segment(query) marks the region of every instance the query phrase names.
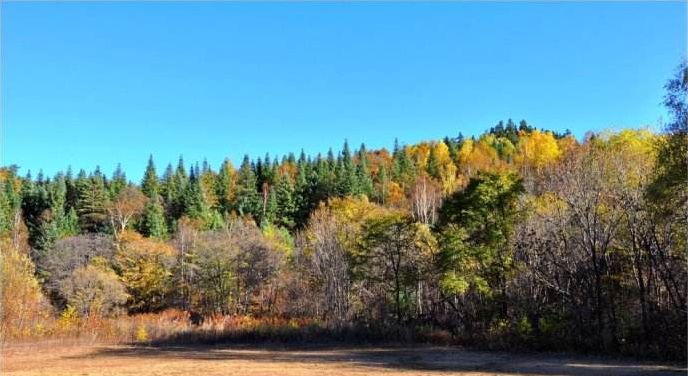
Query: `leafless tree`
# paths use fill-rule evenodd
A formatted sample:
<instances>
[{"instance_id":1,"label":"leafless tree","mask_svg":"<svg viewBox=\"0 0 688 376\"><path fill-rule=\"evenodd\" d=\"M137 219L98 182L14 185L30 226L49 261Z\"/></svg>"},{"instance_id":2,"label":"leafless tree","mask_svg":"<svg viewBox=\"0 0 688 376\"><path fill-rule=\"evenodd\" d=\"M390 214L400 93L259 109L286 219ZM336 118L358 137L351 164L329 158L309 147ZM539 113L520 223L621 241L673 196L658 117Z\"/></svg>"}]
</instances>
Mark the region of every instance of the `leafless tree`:
<instances>
[{"instance_id":1,"label":"leafless tree","mask_svg":"<svg viewBox=\"0 0 688 376\"><path fill-rule=\"evenodd\" d=\"M422 223L430 225L434 224L437 218L437 213L442 201L442 190L438 182L422 174L416 181L412 188L411 195L412 213L415 220Z\"/></svg>"},{"instance_id":2,"label":"leafless tree","mask_svg":"<svg viewBox=\"0 0 688 376\"><path fill-rule=\"evenodd\" d=\"M340 228L339 223L329 210L321 209L313 214L309 222L309 228L313 236L312 245L313 249L312 268L313 273L322 285L325 311L326 318L337 325L344 323L349 319L351 286L349 271L350 267L346 251L338 236L338 232Z\"/></svg>"}]
</instances>

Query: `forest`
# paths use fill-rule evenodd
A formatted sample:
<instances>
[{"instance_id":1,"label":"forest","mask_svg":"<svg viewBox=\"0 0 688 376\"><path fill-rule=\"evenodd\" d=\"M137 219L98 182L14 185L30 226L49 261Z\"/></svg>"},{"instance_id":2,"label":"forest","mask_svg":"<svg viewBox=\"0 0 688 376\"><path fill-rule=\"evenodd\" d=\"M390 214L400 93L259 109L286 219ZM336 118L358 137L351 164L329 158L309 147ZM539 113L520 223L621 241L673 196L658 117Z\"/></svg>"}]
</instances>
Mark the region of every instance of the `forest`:
<instances>
[{"instance_id":1,"label":"forest","mask_svg":"<svg viewBox=\"0 0 688 376\"><path fill-rule=\"evenodd\" d=\"M162 168L151 155L141 182L130 182L120 167L107 177L99 169L61 172L49 178L42 173L19 176L17 165L0 169L1 334L8 341L89 335L147 341L188 336L196 332L222 337L222 328L244 338L288 337L379 338L464 344L492 348L575 351L676 359L686 358L688 259L688 106L688 70L684 64L667 83L663 102L671 116L660 133L644 128L588 133L584 139L535 127L525 121L502 121L476 137L453 136L409 145L395 143L393 150L352 147L345 141L340 151L321 155L291 154L277 158L246 156L237 167L228 159L215 168L206 162L189 164L183 158Z\"/></svg>"}]
</instances>

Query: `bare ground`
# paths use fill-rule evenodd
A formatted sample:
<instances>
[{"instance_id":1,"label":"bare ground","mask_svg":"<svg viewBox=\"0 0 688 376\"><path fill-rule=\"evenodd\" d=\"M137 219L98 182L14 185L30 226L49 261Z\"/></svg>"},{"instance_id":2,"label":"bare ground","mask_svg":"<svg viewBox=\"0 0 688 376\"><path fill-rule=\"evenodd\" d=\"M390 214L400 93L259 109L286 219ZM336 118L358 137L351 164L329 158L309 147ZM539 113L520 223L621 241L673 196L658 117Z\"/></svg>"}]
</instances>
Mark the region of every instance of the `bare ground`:
<instances>
[{"instance_id":1,"label":"bare ground","mask_svg":"<svg viewBox=\"0 0 688 376\"><path fill-rule=\"evenodd\" d=\"M326 346L294 347L224 345L220 346L173 346L159 347L49 343L5 345L2 350L1 375L10 375L200 375L204 376L223 375L381 375L385 374L424 375L558 375L570 376L585 375L686 375L686 366L646 362L619 361L592 357L542 354L522 355L503 353L470 351L453 347L418 346L414 347L339 347Z\"/></svg>"}]
</instances>

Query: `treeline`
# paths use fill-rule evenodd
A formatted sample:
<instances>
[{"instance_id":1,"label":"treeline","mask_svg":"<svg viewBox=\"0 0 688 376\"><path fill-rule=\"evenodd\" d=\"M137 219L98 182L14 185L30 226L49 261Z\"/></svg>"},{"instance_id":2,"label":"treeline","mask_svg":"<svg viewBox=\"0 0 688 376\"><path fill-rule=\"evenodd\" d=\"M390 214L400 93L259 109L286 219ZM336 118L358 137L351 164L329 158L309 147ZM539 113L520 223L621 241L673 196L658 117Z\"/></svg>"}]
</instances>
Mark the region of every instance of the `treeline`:
<instances>
[{"instance_id":1,"label":"treeline","mask_svg":"<svg viewBox=\"0 0 688 376\"><path fill-rule=\"evenodd\" d=\"M570 135L535 129L526 123L501 122L477 138L460 137L369 151L362 145L353 152L346 142L341 151L323 156L289 155L279 159L245 157L238 170L227 159L216 171L206 163L186 167L182 159L160 172L151 156L141 184L130 183L119 167L109 179L99 171L18 177L14 168L4 168L0 175L0 222L3 296L2 331L9 338L36 332L48 302L64 316L98 317L178 308L203 314L250 315L316 319L331 328L443 328L458 341L501 347L518 345L532 348L619 352L681 358L686 354L687 171L686 68L667 84L666 105L674 117L663 135L637 129L589 135L581 143Z\"/></svg>"}]
</instances>

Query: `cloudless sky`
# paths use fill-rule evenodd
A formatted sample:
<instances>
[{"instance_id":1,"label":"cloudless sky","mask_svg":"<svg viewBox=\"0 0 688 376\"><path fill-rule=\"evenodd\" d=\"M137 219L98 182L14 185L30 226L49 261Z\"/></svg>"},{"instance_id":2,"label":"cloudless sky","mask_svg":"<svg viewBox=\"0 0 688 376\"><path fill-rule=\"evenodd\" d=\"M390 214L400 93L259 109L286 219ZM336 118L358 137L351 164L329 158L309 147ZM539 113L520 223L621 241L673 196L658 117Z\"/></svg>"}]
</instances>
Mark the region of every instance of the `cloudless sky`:
<instances>
[{"instance_id":1,"label":"cloudless sky","mask_svg":"<svg viewBox=\"0 0 688 376\"><path fill-rule=\"evenodd\" d=\"M660 104L664 85L686 54L686 2L534 3L530 2L380 3L99 2L2 2L2 107L4 162L35 173L41 168L48 176L71 165L74 171L100 166L108 175L120 161L130 180L140 179L149 154L153 153L159 172L182 153L187 163L207 159L214 168L227 156L237 165L245 153L258 157L304 151L311 154L340 148L346 137L354 148L364 141L369 148L391 147L396 136L402 144L457 135L477 135L502 119L526 120L534 126L562 131L570 128L579 138L588 130L657 125L667 114Z\"/></svg>"}]
</instances>

